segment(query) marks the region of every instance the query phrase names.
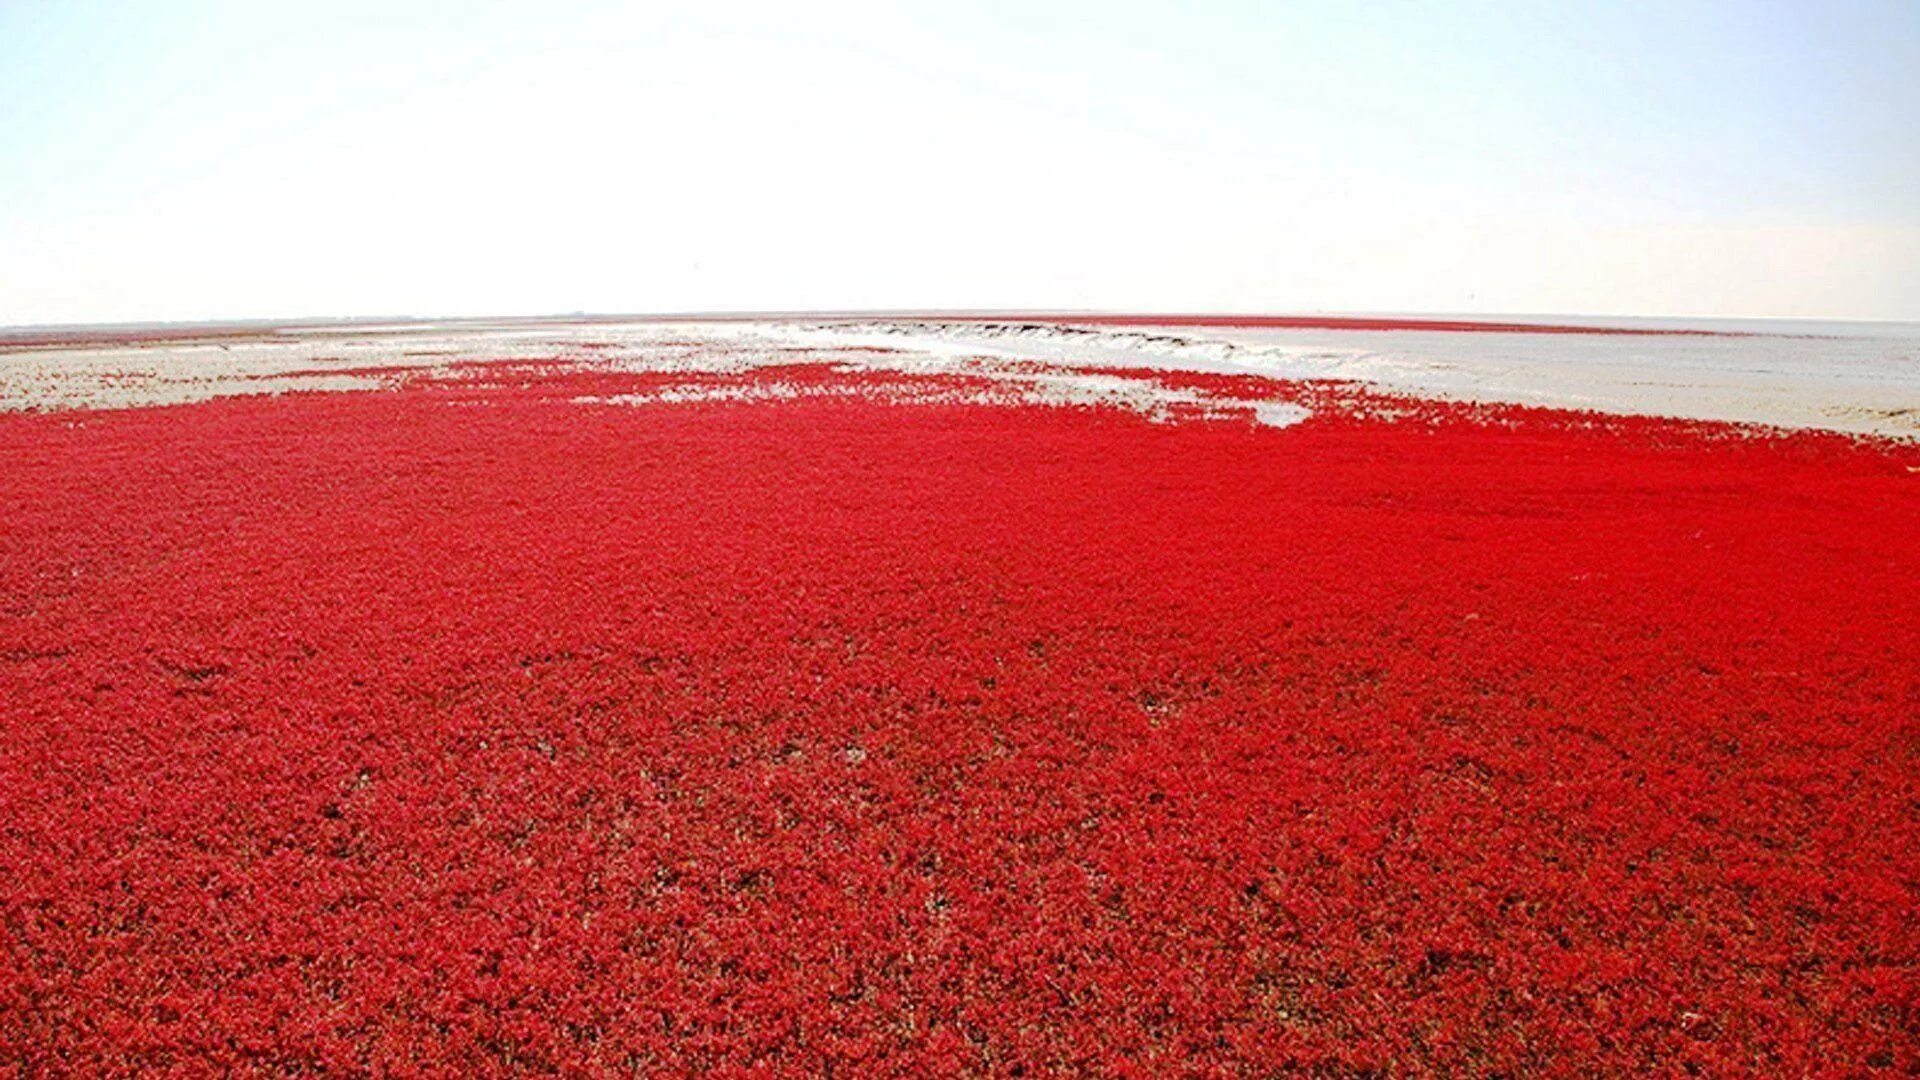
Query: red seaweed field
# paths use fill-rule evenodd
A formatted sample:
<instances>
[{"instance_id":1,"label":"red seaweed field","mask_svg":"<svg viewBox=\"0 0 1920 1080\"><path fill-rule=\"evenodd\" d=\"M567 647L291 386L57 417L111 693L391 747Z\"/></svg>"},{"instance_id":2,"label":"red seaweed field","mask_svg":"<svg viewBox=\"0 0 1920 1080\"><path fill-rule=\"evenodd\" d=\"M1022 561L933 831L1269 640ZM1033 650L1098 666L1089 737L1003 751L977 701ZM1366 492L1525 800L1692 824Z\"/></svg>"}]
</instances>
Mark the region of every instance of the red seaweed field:
<instances>
[{"instance_id":1,"label":"red seaweed field","mask_svg":"<svg viewBox=\"0 0 1920 1080\"><path fill-rule=\"evenodd\" d=\"M382 391L237 397L167 407L0 414L0 1075L172 1073L1249 1075L1842 1074L1920 1070L1920 451L1894 443L1537 410L1389 401L1296 383L1313 414L1295 425L991 400L954 375L861 376L819 364L684 377L711 392L631 404L665 375L503 365L493 376L419 377ZM1247 394L1252 380L1190 375L1195 392Z\"/></svg>"}]
</instances>

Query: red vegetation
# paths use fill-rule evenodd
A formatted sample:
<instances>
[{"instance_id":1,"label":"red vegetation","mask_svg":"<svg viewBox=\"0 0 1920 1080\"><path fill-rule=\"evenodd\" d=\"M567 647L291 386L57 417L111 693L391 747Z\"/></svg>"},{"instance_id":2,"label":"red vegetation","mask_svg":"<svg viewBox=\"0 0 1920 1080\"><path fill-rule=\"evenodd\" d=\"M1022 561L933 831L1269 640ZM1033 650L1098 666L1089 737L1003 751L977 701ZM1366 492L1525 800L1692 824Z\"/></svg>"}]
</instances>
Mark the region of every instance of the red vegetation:
<instances>
[{"instance_id":1,"label":"red vegetation","mask_svg":"<svg viewBox=\"0 0 1920 1080\"><path fill-rule=\"evenodd\" d=\"M1375 421L1332 407L1285 431L1230 420L1154 425L1126 412L817 398L624 407L570 399L644 389L658 378L528 371L377 393L228 399L192 406L0 419L0 1073L364 1069L463 1075L526 1069L1127 1071L1816 1072L1916 1068L1920 779L1920 463L1908 450L1511 410ZM812 368L721 381L849 379Z\"/></svg>"}]
</instances>

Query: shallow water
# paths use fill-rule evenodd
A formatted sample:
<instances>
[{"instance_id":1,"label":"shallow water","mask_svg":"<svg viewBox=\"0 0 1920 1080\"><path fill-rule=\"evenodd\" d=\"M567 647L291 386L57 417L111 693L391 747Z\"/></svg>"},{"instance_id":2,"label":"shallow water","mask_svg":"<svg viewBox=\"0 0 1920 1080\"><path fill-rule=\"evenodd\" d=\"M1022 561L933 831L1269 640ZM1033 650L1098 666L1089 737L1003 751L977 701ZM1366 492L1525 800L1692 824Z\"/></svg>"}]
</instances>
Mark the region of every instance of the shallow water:
<instances>
[{"instance_id":1,"label":"shallow water","mask_svg":"<svg viewBox=\"0 0 1920 1080\"><path fill-rule=\"evenodd\" d=\"M842 323L838 328L866 330L878 340L931 337L945 347L971 347L1046 360L1358 381L1389 390L1448 398L1920 438L1920 324L1611 319L1591 323L1625 328L1706 330L1711 333L1649 335L1188 327L1108 327L1023 323Z\"/></svg>"},{"instance_id":2,"label":"shallow water","mask_svg":"<svg viewBox=\"0 0 1920 1080\"><path fill-rule=\"evenodd\" d=\"M834 356L837 363L893 370L992 370L1010 360L1130 370L1128 394L1146 393L1153 408L1167 392L1140 378L1144 368L1356 381L1390 391L1437 397L1920 438L1920 323L1583 319L1595 326L1711 331L1705 334L1649 335L1073 325L1049 322L873 318L796 318L679 322L451 322L270 330L245 340L113 344L0 352L0 411L174 404L231 394L373 389L396 381L405 370L435 370L456 362L558 358L570 362L698 369L791 362L796 350L883 349ZM1041 389L1096 401L1118 393L1095 377L1060 371Z\"/></svg>"}]
</instances>

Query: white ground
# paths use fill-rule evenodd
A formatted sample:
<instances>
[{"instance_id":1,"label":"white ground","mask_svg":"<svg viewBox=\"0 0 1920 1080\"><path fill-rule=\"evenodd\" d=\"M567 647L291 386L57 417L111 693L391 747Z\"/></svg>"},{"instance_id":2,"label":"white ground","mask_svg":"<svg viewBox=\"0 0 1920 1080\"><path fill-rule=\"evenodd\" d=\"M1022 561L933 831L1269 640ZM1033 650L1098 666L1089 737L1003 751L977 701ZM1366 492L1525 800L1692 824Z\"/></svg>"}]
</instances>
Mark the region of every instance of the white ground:
<instances>
[{"instance_id":1,"label":"white ground","mask_svg":"<svg viewBox=\"0 0 1920 1080\"><path fill-rule=\"evenodd\" d=\"M1240 411L1277 426L1296 422L1306 411L1281 399L1218 400L1167 387L1153 376L1154 369L1266 375L1282 379L1343 379L1401 393L1920 438L1920 327L1897 325L1808 326L1793 334L1765 333L1736 336L1593 336L1560 334L1071 327L1041 324L868 319L560 324L446 323L272 331L244 340L0 351L0 410L120 407L188 402L226 394L376 389L399 378L364 368L436 369L451 362L559 358L568 362L650 370L713 371L821 359L855 368L915 372L964 372L986 376L1018 400L1116 405L1163 417L1171 408ZM655 395L655 401L684 400L689 392Z\"/></svg>"}]
</instances>

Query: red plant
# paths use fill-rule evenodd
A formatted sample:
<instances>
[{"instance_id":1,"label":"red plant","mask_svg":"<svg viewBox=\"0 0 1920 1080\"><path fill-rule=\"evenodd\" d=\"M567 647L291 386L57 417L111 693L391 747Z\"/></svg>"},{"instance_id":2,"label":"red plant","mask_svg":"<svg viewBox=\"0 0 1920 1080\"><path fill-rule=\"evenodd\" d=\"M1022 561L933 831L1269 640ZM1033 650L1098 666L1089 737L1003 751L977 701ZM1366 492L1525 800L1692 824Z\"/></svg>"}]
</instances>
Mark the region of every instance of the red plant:
<instances>
[{"instance_id":1,"label":"red plant","mask_svg":"<svg viewBox=\"0 0 1920 1080\"><path fill-rule=\"evenodd\" d=\"M1319 1072L1836 1072L1916 1069L1920 779L1920 463L1910 449L1649 421L1429 405L1388 423L1321 387L1312 419L1282 431L1229 419L1154 425L1121 410L880 400L880 378L809 368L705 378L716 385L853 383L873 393L629 406L572 400L648 391L665 377L503 368L491 380L420 381L393 392L228 399L177 408L0 417L0 1071L96 1073L240 1068L464 1074L534 1070Z\"/></svg>"}]
</instances>

